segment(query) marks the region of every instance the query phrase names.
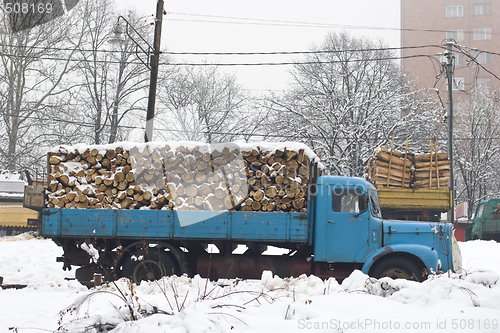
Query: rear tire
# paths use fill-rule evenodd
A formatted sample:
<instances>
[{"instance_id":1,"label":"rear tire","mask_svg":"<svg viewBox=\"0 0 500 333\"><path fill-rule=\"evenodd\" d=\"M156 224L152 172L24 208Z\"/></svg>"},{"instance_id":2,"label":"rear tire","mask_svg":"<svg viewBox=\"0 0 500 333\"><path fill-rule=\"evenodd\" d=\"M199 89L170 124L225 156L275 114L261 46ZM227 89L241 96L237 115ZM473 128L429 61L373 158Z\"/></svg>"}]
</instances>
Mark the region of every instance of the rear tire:
<instances>
[{"instance_id":1,"label":"rear tire","mask_svg":"<svg viewBox=\"0 0 500 333\"><path fill-rule=\"evenodd\" d=\"M370 275L376 278L389 277L393 279L403 279L416 281L420 282L424 281L427 277L423 270L419 269L417 265L409 259L402 257L390 257L392 258L382 259L383 261L376 263L376 265L371 271Z\"/></svg>"},{"instance_id":2,"label":"rear tire","mask_svg":"<svg viewBox=\"0 0 500 333\"><path fill-rule=\"evenodd\" d=\"M134 251L130 251L130 255L124 259L123 263L119 269L119 275L122 277L127 277L135 283L140 284L141 281L152 281L160 279L164 276L176 275L180 275L180 271L179 266L172 254L166 251L162 248L149 248L144 249L139 248Z\"/></svg>"}]
</instances>

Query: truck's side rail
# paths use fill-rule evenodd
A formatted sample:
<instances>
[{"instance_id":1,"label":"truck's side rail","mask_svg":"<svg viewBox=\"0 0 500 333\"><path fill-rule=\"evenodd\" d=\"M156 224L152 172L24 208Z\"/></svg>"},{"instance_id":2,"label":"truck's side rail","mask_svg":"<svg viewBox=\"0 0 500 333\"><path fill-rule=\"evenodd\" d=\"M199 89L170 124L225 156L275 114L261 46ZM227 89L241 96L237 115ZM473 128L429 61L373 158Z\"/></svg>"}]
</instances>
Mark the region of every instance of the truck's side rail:
<instances>
[{"instance_id":1,"label":"truck's side rail","mask_svg":"<svg viewBox=\"0 0 500 333\"><path fill-rule=\"evenodd\" d=\"M44 220L42 234L46 237L87 237L91 235L98 237L116 237L121 238L173 240L191 239L212 240L234 240L268 242L309 242L309 222L307 213L257 212L233 212L148 210L62 209L45 209L43 216Z\"/></svg>"}]
</instances>

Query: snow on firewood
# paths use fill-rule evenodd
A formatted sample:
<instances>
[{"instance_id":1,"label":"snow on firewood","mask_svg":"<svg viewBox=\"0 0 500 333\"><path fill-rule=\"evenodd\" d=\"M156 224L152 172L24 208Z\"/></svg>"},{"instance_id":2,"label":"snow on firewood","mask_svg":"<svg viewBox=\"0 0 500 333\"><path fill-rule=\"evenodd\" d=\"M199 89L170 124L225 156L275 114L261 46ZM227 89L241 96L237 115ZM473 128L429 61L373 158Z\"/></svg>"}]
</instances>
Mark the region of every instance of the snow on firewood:
<instances>
[{"instance_id":1,"label":"snow on firewood","mask_svg":"<svg viewBox=\"0 0 500 333\"><path fill-rule=\"evenodd\" d=\"M291 142L277 143L233 143L207 144L195 142L145 143L122 142L110 145L87 145L63 146L52 149L48 156L50 182L47 195L47 205L51 208L138 209L214 210L302 212L306 210L307 204L308 187L315 178L321 165L319 158L311 149L300 143Z\"/></svg>"}]
</instances>

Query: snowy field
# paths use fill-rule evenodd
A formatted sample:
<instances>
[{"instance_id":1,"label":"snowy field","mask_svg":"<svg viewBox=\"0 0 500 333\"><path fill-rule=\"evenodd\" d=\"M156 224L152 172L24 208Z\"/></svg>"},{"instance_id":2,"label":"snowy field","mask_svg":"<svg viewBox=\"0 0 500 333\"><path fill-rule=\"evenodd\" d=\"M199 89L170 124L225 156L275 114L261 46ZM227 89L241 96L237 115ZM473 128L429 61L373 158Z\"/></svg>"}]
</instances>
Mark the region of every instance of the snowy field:
<instances>
[{"instance_id":1,"label":"snowy field","mask_svg":"<svg viewBox=\"0 0 500 333\"><path fill-rule=\"evenodd\" d=\"M53 242L26 235L0 238L0 276L4 277L4 284L28 284L24 289L0 289L0 332L114 332L170 332L174 333L223 332L474 332L500 332L500 244L492 241L475 241L460 243L466 272L463 276L447 275L432 277L423 283L386 279L376 280L356 271L340 285L335 279L323 281L313 276L302 276L294 279L274 277L268 272L264 273L261 280L226 280L213 283L201 278L173 277L157 282L130 286L126 280L120 280L116 284L89 290L75 281L64 280L73 276L73 272L64 272L54 259L63 253Z\"/></svg>"}]
</instances>

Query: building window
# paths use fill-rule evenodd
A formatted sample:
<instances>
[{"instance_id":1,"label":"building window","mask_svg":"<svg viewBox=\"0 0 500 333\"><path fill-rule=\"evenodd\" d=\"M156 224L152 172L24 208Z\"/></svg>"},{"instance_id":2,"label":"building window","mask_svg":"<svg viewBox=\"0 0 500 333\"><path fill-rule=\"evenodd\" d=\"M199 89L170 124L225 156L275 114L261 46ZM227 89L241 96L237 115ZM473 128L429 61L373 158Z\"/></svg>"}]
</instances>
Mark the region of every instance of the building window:
<instances>
[{"instance_id":1,"label":"building window","mask_svg":"<svg viewBox=\"0 0 500 333\"><path fill-rule=\"evenodd\" d=\"M484 52L480 52L476 57L476 61L480 64L484 65L485 64L491 64L491 53Z\"/></svg>"},{"instance_id":2,"label":"building window","mask_svg":"<svg viewBox=\"0 0 500 333\"><path fill-rule=\"evenodd\" d=\"M446 9L446 17L450 18L451 17L463 17L463 6L461 5L455 5L453 6L447 6Z\"/></svg>"},{"instance_id":3,"label":"building window","mask_svg":"<svg viewBox=\"0 0 500 333\"><path fill-rule=\"evenodd\" d=\"M478 77L476 81L476 88L478 88L491 89L492 85L492 79L489 75L488 77Z\"/></svg>"},{"instance_id":4,"label":"building window","mask_svg":"<svg viewBox=\"0 0 500 333\"><path fill-rule=\"evenodd\" d=\"M446 39L452 39L456 41L463 41L464 39L463 29L457 29L455 30L447 30L446 33Z\"/></svg>"},{"instance_id":5,"label":"building window","mask_svg":"<svg viewBox=\"0 0 500 333\"><path fill-rule=\"evenodd\" d=\"M475 28L473 31L474 40L487 40L491 39L491 28Z\"/></svg>"},{"instance_id":6,"label":"building window","mask_svg":"<svg viewBox=\"0 0 500 333\"><path fill-rule=\"evenodd\" d=\"M464 90L464 78L453 78L453 90Z\"/></svg>"},{"instance_id":7,"label":"building window","mask_svg":"<svg viewBox=\"0 0 500 333\"><path fill-rule=\"evenodd\" d=\"M478 16L481 15L490 15L491 13L491 8L489 3L484 3L482 4L474 4L474 15Z\"/></svg>"}]
</instances>

